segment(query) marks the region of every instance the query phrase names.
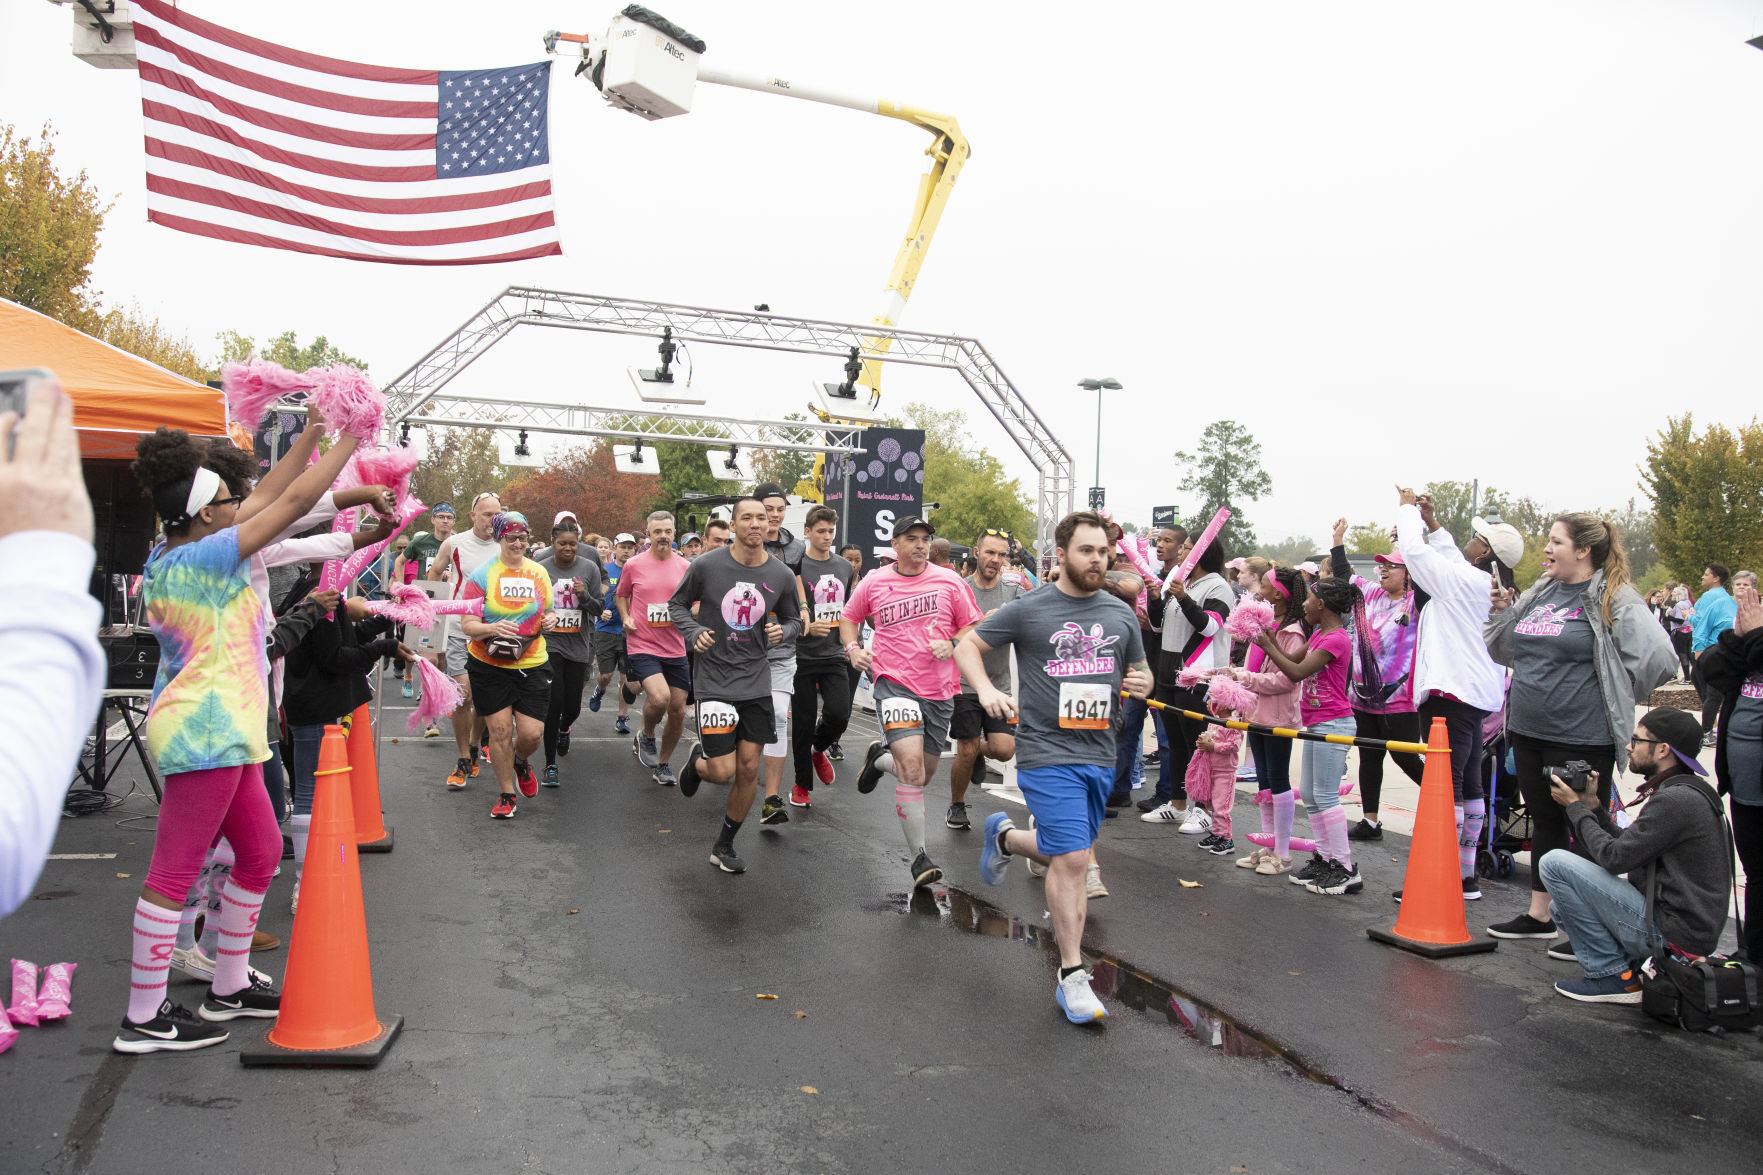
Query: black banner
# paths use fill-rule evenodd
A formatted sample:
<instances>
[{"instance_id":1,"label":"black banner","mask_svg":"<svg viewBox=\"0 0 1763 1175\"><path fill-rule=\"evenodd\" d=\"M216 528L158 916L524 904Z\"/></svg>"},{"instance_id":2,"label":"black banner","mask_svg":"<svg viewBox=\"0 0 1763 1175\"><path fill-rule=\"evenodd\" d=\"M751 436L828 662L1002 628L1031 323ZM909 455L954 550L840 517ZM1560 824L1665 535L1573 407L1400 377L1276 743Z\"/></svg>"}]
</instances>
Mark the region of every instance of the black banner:
<instances>
[{"instance_id":1,"label":"black banner","mask_svg":"<svg viewBox=\"0 0 1763 1175\"><path fill-rule=\"evenodd\" d=\"M922 514L925 432L912 429L868 428L861 435L866 452L855 456L829 459L825 488L825 503L841 514L839 545L854 543L864 551L864 571L875 569L882 554L891 554L890 541L894 522L901 517Z\"/></svg>"}]
</instances>

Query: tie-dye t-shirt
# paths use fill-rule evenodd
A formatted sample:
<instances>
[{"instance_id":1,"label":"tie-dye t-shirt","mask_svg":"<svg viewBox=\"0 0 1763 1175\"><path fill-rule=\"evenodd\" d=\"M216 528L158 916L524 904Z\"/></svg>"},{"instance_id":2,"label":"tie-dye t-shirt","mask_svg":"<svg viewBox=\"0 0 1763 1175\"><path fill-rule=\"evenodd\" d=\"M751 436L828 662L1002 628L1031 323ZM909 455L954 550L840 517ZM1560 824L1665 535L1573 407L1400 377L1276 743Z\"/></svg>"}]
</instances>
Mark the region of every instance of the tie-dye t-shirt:
<instances>
[{"instance_id":1,"label":"tie-dye t-shirt","mask_svg":"<svg viewBox=\"0 0 1763 1175\"><path fill-rule=\"evenodd\" d=\"M162 651L145 729L148 743L162 773L174 774L265 762L270 756L266 731L268 697L263 608L250 583L250 560L240 558L237 527L173 548L154 551L143 573L147 618Z\"/></svg>"},{"instance_id":2,"label":"tie-dye t-shirt","mask_svg":"<svg viewBox=\"0 0 1763 1175\"><path fill-rule=\"evenodd\" d=\"M526 669L543 665L549 660L546 639L540 634L543 614L552 607L552 585L546 571L532 560L523 558L519 566L511 568L499 556L484 563L467 579L462 599L484 599L483 618L485 623L515 622L521 636L534 638L524 654L514 661L491 657L483 639L471 638L468 647L471 655L485 663L507 668Z\"/></svg>"}]
</instances>

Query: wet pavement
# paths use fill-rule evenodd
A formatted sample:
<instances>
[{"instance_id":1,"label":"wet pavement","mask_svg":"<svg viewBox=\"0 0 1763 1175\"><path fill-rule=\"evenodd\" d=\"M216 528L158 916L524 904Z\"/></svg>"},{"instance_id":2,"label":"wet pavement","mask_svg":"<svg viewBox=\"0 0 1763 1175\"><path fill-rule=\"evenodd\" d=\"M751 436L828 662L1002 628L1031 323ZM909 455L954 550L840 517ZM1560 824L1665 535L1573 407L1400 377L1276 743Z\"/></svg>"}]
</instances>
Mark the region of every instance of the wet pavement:
<instances>
[{"instance_id":1,"label":"wet pavement","mask_svg":"<svg viewBox=\"0 0 1763 1175\"><path fill-rule=\"evenodd\" d=\"M1546 960L1542 943L1504 944L1492 955L1433 963L1368 941L1365 926L1392 923L1406 841L1392 834L1361 859L1366 893L1332 900L1233 867L1167 827L1109 820L1100 847L1110 898L1092 903L1087 942L1110 1021L1092 1029L1067 1025L1052 1002L1055 960L1038 883L1018 864L996 889L979 884L977 835L942 827L943 781L928 788L930 854L948 871L945 885L908 895L905 854L886 788L858 797L855 752L812 809L773 829L749 820L737 843L749 872L723 876L707 862L722 803L710 785L691 801L651 783L605 714L582 716L560 790L543 790L510 822L490 822L491 785L447 792L452 740L386 742L381 785L397 849L362 859L379 1012L404 1015L404 1033L375 1071L244 1070L236 1054L263 1029L245 1022L224 1045L192 1054L120 1058L107 1048L127 990L128 918L152 842L145 800L64 824L55 852L117 857L50 861L35 899L0 925L0 953L80 964L71 1019L26 1030L0 1067L0 1171L925 1171L1126 1169L1235 1172L1660 1170L1667 1162L1754 1165L1756 1107L1763 1104L1763 1041L1685 1037L1624 1008L1578 1006L1549 991L1573 966ZM1472 930L1522 908L1523 873L1469 908ZM263 929L287 937L289 869L266 901ZM975 789L969 798L975 825L1002 802ZM199 1000L198 983L174 978L173 998ZM279 976L286 948L253 960Z\"/></svg>"}]
</instances>

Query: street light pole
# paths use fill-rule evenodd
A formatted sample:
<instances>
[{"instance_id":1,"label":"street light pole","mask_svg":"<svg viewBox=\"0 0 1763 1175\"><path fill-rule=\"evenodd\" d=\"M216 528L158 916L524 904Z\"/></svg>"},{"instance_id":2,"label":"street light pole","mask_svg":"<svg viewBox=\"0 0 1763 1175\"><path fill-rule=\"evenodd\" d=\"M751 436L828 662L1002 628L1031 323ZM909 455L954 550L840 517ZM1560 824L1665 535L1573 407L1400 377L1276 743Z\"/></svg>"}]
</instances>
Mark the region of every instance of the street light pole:
<instances>
[{"instance_id":1,"label":"street light pole","mask_svg":"<svg viewBox=\"0 0 1763 1175\"><path fill-rule=\"evenodd\" d=\"M1097 395L1096 448L1096 473L1093 485L1090 505L1092 509L1097 508L1096 493L1101 487L1100 466L1102 407L1102 389L1115 390L1123 390L1123 385L1111 376L1100 379L1087 378L1079 381L1077 386L1085 390L1094 390Z\"/></svg>"}]
</instances>

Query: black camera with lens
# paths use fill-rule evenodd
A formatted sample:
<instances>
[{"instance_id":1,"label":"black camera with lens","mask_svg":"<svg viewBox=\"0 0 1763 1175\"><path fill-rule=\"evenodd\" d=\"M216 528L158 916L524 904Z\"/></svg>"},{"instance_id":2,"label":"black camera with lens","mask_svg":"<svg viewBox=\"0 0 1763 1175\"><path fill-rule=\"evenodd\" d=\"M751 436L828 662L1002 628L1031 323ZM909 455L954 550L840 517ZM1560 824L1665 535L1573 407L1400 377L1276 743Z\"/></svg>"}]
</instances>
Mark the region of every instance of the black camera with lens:
<instances>
[{"instance_id":1,"label":"black camera with lens","mask_svg":"<svg viewBox=\"0 0 1763 1175\"><path fill-rule=\"evenodd\" d=\"M1593 768L1584 760L1572 760L1559 767L1551 768L1551 773L1560 780L1574 792L1586 793L1592 785Z\"/></svg>"}]
</instances>

